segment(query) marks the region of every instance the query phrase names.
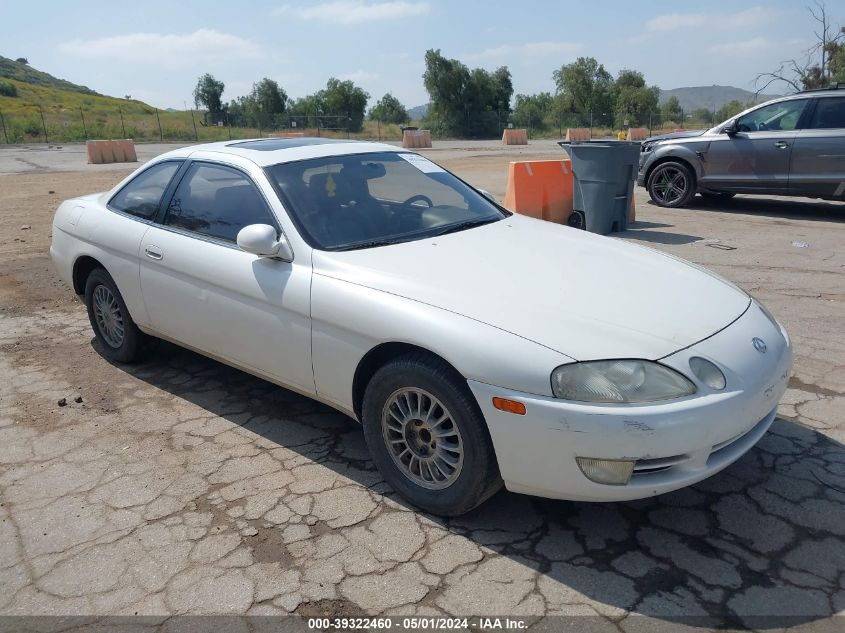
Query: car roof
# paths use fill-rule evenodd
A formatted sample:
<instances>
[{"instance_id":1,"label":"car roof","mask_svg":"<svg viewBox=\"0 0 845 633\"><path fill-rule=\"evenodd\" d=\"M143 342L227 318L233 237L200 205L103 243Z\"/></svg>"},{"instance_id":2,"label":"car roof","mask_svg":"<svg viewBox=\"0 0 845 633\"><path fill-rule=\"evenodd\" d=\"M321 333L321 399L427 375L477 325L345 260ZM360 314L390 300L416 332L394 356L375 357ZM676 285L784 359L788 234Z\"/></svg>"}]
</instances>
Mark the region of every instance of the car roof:
<instances>
[{"instance_id":1,"label":"car roof","mask_svg":"<svg viewBox=\"0 0 845 633\"><path fill-rule=\"evenodd\" d=\"M393 152L406 151L399 147L383 143L310 137L298 137L294 138L261 138L219 142L187 146L164 154L160 158L186 158L198 152L205 153L209 152L246 158L261 167L308 159L343 155L380 152Z\"/></svg>"}]
</instances>

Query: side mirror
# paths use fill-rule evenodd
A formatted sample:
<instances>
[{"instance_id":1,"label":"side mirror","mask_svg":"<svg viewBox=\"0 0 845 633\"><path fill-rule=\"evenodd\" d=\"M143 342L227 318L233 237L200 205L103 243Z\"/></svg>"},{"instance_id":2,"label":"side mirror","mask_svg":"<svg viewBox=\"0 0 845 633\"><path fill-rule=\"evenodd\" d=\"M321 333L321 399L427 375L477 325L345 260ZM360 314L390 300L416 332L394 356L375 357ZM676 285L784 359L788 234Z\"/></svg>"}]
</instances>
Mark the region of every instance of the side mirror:
<instances>
[{"instance_id":1,"label":"side mirror","mask_svg":"<svg viewBox=\"0 0 845 633\"><path fill-rule=\"evenodd\" d=\"M736 135L739 131L736 119L722 128L722 131L730 136Z\"/></svg>"},{"instance_id":2,"label":"side mirror","mask_svg":"<svg viewBox=\"0 0 845 633\"><path fill-rule=\"evenodd\" d=\"M486 198L492 202L496 204L498 204L494 196L489 192L483 189L478 189L479 193L480 193Z\"/></svg>"},{"instance_id":3,"label":"side mirror","mask_svg":"<svg viewBox=\"0 0 845 633\"><path fill-rule=\"evenodd\" d=\"M277 237L276 228L266 224L252 224L241 229L237 235L237 245L244 251L261 257L274 258L289 262L293 260L293 251L285 236Z\"/></svg>"}]
</instances>

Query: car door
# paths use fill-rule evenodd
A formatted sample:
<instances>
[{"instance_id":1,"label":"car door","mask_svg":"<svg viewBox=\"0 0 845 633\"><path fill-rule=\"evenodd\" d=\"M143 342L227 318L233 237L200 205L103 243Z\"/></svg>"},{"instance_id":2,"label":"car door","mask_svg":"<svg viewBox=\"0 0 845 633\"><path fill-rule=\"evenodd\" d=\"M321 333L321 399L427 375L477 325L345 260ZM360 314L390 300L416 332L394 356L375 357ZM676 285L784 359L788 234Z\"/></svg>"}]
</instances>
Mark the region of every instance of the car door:
<instances>
[{"instance_id":1,"label":"car door","mask_svg":"<svg viewBox=\"0 0 845 633\"><path fill-rule=\"evenodd\" d=\"M792 152L789 182L789 190L792 195L845 199L845 96L824 96L817 97L806 127L798 132Z\"/></svg>"},{"instance_id":2,"label":"car door","mask_svg":"<svg viewBox=\"0 0 845 633\"><path fill-rule=\"evenodd\" d=\"M790 158L797 131L809 99L794 99L764 105L736 119L736 133L723 132L712 140L704 156L703 172L698 184L711 190L754 193L788 193Z\"/></svg>"},{"instance_id":3,"label":"car door","mask_svg":"<svg viewBox=\"0 0 845 633\"><path fill-rule=\"evenodd\" d=\"M252 174L232 164L195 160L188 165L168 201L159 223L149 229L142 242L141 286L144 301L154 329L166 338L257 373L308 394L314 393L311 353L310 292L311 267L310 258L302 257L289 262L255 256L239 249L236 243L237 231L250 224L268 224L280 231L279 223L267 201L273 193L260 170ZM262 180L263 190L255 181Z\"/></svg>"},{"instance_id":4,"label":"car door","mask_svg":"<svg viewBox=\"0 0 845 633\"><path fill-rule=\"evenodd\" d=\"M159 210L162 199L169 184L183 163L182 159L157 162L140 171L120 187L107 202L107 208L113 213L83 213L79 222L79 235L87 238L102 249L95 254L113 278L135 322L143 326L148 325L148 316L145 311L140 288L139 271L140 243Z\"/></svg>"}]
</instances>

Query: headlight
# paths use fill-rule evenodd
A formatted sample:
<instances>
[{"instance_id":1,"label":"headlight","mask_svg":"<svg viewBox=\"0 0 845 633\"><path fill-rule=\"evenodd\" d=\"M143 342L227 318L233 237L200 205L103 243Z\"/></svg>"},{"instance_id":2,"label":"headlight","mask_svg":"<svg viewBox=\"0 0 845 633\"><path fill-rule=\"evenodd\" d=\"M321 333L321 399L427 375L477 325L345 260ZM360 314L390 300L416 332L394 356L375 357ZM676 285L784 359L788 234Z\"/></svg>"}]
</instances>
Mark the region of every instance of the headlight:
<instances>
[{"instance_id":1,"label":"headlight","mask_svg":"<svg viewBox=\"0 0 845 633\"><path fill-rule=\"evenodd\" d=\"M676 371L654 362L639 360L610 360L576 363L560 366L551 375L552 391L557 398L576 401L602 403L643 403L678 398L695 393L696 389L694 384Z\"/></svg>"}]
</instances>

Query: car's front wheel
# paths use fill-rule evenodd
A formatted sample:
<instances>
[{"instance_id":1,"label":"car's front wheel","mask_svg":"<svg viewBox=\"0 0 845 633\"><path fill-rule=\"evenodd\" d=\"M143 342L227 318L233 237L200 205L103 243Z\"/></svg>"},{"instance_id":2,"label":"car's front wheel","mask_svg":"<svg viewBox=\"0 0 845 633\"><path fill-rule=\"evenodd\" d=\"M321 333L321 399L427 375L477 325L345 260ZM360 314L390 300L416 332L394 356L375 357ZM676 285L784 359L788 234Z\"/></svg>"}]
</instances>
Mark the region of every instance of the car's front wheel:
<instances>
[{"instance_id":1,"label":"car's front wheel","mask_svg":"<svg viewBox=\"0 0 845 633\"><path fill-rule=\"evenodd\" d=\"M444 362L423 353L412 353L389 362L375 373L367 387L362 408L365 439L374 461L385 480L401 495L416 506L438 515L453 516L468 512L495 493L502 485L490 437L481 413L463 378Z\"/></svg>"},{"instance_id":2,"label":"car's front wheel","mask_svg":"<svg viewBox=\"0 0 845 633\"><path fill-rule=\"evenodd\" d=\"M124 363L129 363L139 359L146 337L136 326L112 277L103 268L97 268L90 273L85 284L85 301L90 322L105 357L111 360Z\"/></svg>"},{"instance_id":3,"label":"car's front wheel","mask_svg":"<svg viewBox=\"0 0 845 633\"><path fill-rule=\"evenodd\" d=\"M671 161L659 164L650 174L647 183L647 190L653 202L662 207L676 208L685 206L695 194L695 177L690 168L683 163Z\"/></svg>"}]
</instances>

